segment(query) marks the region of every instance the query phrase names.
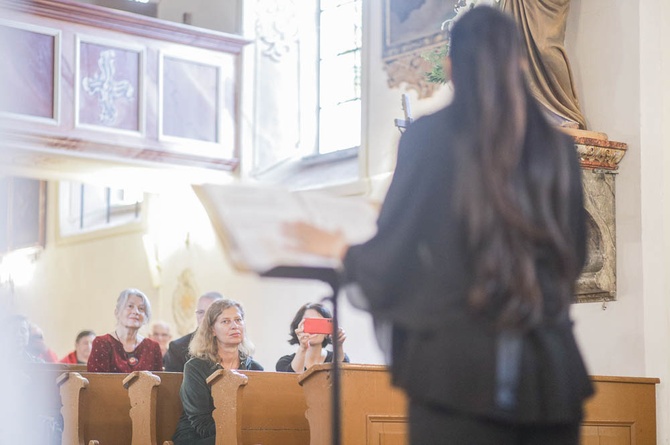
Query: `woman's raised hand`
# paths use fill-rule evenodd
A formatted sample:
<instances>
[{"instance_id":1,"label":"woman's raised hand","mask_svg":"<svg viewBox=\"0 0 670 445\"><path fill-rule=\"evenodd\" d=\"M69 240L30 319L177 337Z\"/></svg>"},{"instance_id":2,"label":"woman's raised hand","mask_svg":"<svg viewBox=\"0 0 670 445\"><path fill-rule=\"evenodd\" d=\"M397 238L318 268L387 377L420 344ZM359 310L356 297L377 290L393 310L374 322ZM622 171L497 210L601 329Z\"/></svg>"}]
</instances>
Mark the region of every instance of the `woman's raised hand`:
<instances>
[{"instance_id":1,"label":"woman's raised hand","mask_svg":"<svg viewBox=\"0 0 670 445\"><path fill-rule=\"evenodd\" d=\"M298 325L298 326L295 330L295 332L296 336L299 341L300 348L305 349L309 348L309 341L310 335L304 332L304 320L302 320Z\"/></svg>"}]
</instances>

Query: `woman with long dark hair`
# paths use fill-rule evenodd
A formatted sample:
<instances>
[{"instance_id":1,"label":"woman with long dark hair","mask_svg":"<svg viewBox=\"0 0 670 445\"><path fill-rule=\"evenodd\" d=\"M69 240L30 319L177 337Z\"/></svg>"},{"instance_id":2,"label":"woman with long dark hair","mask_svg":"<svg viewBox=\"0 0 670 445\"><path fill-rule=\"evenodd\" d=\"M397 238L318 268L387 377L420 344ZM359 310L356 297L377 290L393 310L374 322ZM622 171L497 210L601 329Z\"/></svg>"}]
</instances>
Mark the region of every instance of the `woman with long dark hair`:
<instances>
[{"instance_id":1,"label":"woman with long dark hair","mask_svg":"<svg viewBox=\"0 0 670 445\"><path fill-rule=\"evenodd\" d=\"M594 392L573 335L569 311L575 282L585 261L585 226L580 167L572 140L549 125L529 90L524 75L526 64L518 30L512 19L496 9L482 6L469 11L452 27L447 71L451 72L454 91L451 105L410 125L401 138L395 174L380 213L377 235L362 245L346 246L341 236L299 222L285 227L298 249L341 258L351 301L373 314L383 346L389 353L394 383L404 389L410 400L410 436L412 444L516 444L569 445L578 443L583 401Z\"/></svg>"},{"instance_id":2,"label":"woman with long dark hair","mask_svg":"<svg viewBox=\"0 0 670 445\"><path fill-rule=\"evenodd\" d=\"M290 325L288 344L298 345L297 351L293 354L282 356L276 364L276 371L302 373L314 365L324 363L332 363L335 353L326 349L331 342L332 334L316 334L305 332L305 318L314 318L333 319L329 309L320 303L307 303L300 307ZM346 339L346 335L343 328L338 327L338 351L337 355L340 362L349 362L348 356L344 353L343 344Z\"/></svg>"}]
</instances>

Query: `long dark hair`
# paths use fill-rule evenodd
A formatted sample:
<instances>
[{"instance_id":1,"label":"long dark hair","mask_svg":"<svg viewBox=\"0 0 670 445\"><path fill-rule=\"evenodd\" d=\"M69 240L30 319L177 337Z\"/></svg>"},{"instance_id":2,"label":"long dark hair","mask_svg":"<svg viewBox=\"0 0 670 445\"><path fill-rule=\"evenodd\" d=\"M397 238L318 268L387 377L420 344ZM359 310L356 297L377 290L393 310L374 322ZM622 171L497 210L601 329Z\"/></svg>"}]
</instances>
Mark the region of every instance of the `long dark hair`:
<instances>
[{"instance_id":1,"label":"long dark hair","mask_svg":"<svg viewBox=\"0 0 670 445\"><path fill-rule=\"evenodd\" d=\"M543 317L543 296L537 274L536 262L540 256L546 256L558 273L563 310L568 307L578 269L576 255L570 250L572 233L569 225L570 155L563 136L547 122L531 94L525 79L525 60L520 34L512 18L493 8L482 6L473 9L456 22L451 32L450 52L454 93L452 105L458 124L456 139L458 166L456 206L467 226L468 242L475 274L468 298L471 309L493 315L502 326L524 328L535 324Z\"/></svg>"}]
</instances>

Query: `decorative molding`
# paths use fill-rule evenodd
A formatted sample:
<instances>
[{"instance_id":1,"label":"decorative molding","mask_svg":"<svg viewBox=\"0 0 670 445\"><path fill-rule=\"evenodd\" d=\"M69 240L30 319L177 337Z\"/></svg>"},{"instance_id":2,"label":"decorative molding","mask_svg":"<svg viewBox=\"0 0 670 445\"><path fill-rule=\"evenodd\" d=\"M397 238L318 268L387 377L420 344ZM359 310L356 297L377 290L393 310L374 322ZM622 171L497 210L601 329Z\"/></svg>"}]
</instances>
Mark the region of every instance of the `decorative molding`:
<instances>
[{"instance_id":1,"label":"decorative molding","mask_svg":"<svg viewBox=\"0 0 670 445\"><path fill-rule=\"evenodd\" d=\"M17 167L46 162L50 164L62 162L58 158L71 156L88 159L104 161L117 161L139 165L143 164L176 165L214 170L229 171L235 170L239 163L239 158L217 158L178 152L176 148L171 150L165 149L169 144L164 143L157 147L155 143L151 147L143 146L123 146L110 142L95 141L66 136L42 134L29 134L12 131L8 128L1 128L0 133L6 150L0 151L0 161L6 159Z\"/></svg>"},{"instance_id":2,"label":"decorative molding","mask_svg":"<svg viewBox=\"0 0 670 445\"><path fill-rule=\"evenodd\" d=\"M583 168L603 169L612 171L617 170L619 164L623 158L627 150L627 144L608 140L578 137L575 137L576 146L580 157L580 161Z\"/></svg>"},{"instance_id":3,"label":"decorative molding","mask_svg":"<svg viewBox=\"0 0 670 445\"><path fill-rule=\"evenodd\" d=\"M258 2L257 9L256 34L259 40L266 48L261 51L262 55L267 57L274 61L279 61L287 54L291 51L291 47L298 41L299 30L297 21L296 10L296 6L294 0L263 0Z\"/></svg>"},{"instance_id":4,"label":"decorative molding","mask_svg":"<svg viewBox=\"0 0 670 445\"><path fill-rule=\"evenodd\" d=\"M432 64L423 58L420 53L410 53L391 60L386 60L384 68L388 76L388 87L393 88L401 87L404 83L407 90L416 90L419 99L429 98L442 85L435 83L429 82L424 74L430 70Z\"/></svg>"}]
</instances>

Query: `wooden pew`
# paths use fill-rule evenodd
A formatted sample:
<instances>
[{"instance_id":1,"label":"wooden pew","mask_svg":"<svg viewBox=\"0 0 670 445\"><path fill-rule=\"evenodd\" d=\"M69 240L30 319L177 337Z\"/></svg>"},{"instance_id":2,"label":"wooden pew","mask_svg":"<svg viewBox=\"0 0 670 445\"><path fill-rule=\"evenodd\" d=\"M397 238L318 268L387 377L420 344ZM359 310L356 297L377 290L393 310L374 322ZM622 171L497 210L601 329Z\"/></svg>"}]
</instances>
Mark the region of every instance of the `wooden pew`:
<instances>
[{"instance_id":1,"label":"wooden pew","mask_svg":"<svg viewBox=\"0 0 670 445\"><path fill-rule=\"evenodd\" d=\"M94 444L105 445L130 444L132 436L132 426L129 414L130 408L130 401L122 383L127 374L99 373L84 373L68 372L61 375L57 381L60 391L62 406L61 411L64 423L62 439L62 445L90 445Z\"/></svg>"},{"instance_id":2,"label":"wooden pew","mask_svg":"<svg viewBox=\"0 0 670 445\"><path fill-rule=\"evenodd\" d=\"M624 445L651 445L657 443L656 430L656 385L660 383L659 379L653 378L602 376L591 376L597 394L586 402L584 419L582 423L580 444L585 445L605 445L609 444Z\"/></svg>"},{"instance_id":3,"label":"wooden pew","mask_svg":"<svg viewBox=\"0 0 670 445\"><path fill-rule=\"evenodd\" d=\"M147 445L170 444L182 411L182 406L179 391L183 377L182 373L136 371L127 375L123 382L124 386L128 391L128 396L130 400L130 415L132 423L132 445Z\"/></svg>"},{"instance_id":4,"label":"wooden pew","mask_svg":"<svg viewBox=\"0 0 670 445\"><path fill-rule=\"evenodd\" d=\"M154 445L170 443L182 410L179 394L182 378L182 373L173 373L139 371L128 374L88 373L63 373L57 381L60 388L64 426L62 441L63 445L82 445L96 443L103 445L127 444L132 445Z\"/></svg>"},{"instance_id":5,"label":"wooden pew","mask_svg":"<svg viewBox=\"0 0 670 445\"><path fill-rule=\"evenodd\" d=\"M391 385L390 374L386 366L374 365L348 364L341 364L341 393L340 397L341 415L341 440L343 445L405 445L407 441L407 402L404 393ZM332 386L331 381L332 364L321 364L312 367L300 376L299 383L303 387L307 408L307 417L311 434L310 445L328 445L332 443Z\"/></svg>"},{"instance_id":6,"label":"wooden pew","mask_svg":"<svg viewBox=\"0 0 670 445\"><path fill-rule=\"evenodd\" d=\"M41 396L41 403L38 404L39 410L36 414L41 416L52 417L58 417L60 412L60 397L56 383L58 376L65 372L78 371L86 371L86 365L61 364L57 363L30 363L19 369L25 373L34 393Z\"/></svg>"},{"instance_id":7,"label":"wooden pew","mask_svg":"<svg viewBox=\"0 0 670 445\"><path fill-rule=\"evenodd\" d=\"M342 445L378 445L382 444L403 445L407 443L407 421L405 396L401 391L390 386L390 376L385 366L343 364L341 377ZM583 445L649 445L656 443L656 387L660 380L655 378L591 376L597 393L585 403L585 415L582 425L580 441ZM307 412L311 433L310 445L329 445L331 441L331 364L316 365L301 376L300 383L303 387L308 408Z\"/></svg>"},{"instance_id":8,"label":"wooden pew","mask_svg":"<svg viewBox=\"0 0 670 445\"><path fill-rule=\"evenodd\" d=\"M62 423L60 419L60 397L56 380L62 372L85 369L85 365L77 365L53 363L26 363L15 366L12 371L17 380L12 384L21 396L21 406L26 408L19 417L27 419L34 433L46 442L58 440L61 435ZM8 396L6 393L1 396Z\"/></svg>"},{"instance_id":9,"label":"wooden pew","mask_svg":"<svg viewBox=\"0 0 670 445\"><path fill-rule=\"evenodd\" d=\"M309 425L305 417L306 405L302 389L298 383L298 376L291 373L279 373L273 372L217 370L207 380L211 386L215 407L214 417L217 427L216 445L247 445L252 444L275 445L309 445Z\"/></svg>"}]
</instances>

